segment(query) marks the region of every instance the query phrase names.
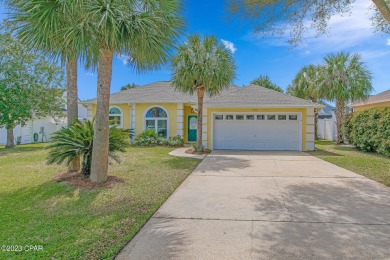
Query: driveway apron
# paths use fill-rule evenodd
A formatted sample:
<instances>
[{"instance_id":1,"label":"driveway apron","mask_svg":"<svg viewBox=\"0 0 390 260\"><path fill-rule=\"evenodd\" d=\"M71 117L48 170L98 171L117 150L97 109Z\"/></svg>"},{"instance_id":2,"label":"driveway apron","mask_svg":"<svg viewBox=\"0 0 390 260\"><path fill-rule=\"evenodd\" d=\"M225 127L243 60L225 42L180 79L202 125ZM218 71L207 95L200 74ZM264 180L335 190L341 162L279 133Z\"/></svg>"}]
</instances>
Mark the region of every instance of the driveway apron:
<instances>
[{"instance_id":1,"label":"driveway apron","mask_svg":"<svg viewBox=\"0 0 390 260\"><path fill-rule=\"evenodd\" d=\"M349 171L302 152L238 151L214 151L205 158L194 171L162 206L117 257L117 259L350 259L390 259L390 188Z\"/></svg>"}]
</instances>

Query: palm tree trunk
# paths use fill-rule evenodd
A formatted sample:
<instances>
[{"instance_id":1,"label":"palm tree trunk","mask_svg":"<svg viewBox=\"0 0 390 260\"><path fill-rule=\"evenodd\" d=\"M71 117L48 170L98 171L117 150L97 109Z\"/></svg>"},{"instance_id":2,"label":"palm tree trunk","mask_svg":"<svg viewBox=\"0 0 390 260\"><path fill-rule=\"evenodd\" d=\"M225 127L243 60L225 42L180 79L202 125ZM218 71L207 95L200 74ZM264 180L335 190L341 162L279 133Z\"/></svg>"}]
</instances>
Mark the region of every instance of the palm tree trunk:
<instances>
[{"instance_id":1,"label":"palm tree trunk","mask_svg":"<svg viewBox=\"0 0 390 260\"><path fill-rule=\"evenodd\" d=\"M389 3L384 0L372 0L385 20L390 24L390 8L388 4Z\"/></svg>"},{"instance_id":2,"label":"palm tree trunk","mask_svg":"<svg viewBox=\"0 0 390 260\"><path fill-rule=\"evenodd\" d=\"M315 130L314 128L315 139L318 140L318 109L314 109L314 124L315 124L314 126Z\"/></svg>"},{"instance_id":3,"label":"palm tree trunk","mask_svg":"<svg viewBox=\"0 0 390 260\"><path fill-rule=\"evenodd\" d=\"M344 118L345 102L340 100L336 100L336 112L337 130L337 144L343 143L344 142L343 133L343 122Z\"/></svg>"},{"instance_id":4,"label":"palm tree trunk","mask_svg":"<svg viewBox=\"0 0 390 260\"><path fill-rule=\"evenodd\" d=\"M67 122L68 126L74 123L78 118L78 101L77 78L77 58L73 59L68 59L66 67L67 71L67 117L68 121ZM80 169L80 156L71 161L68 165L68 172L79 171Z\"/></svg>"},{"instance_id":5,"label":"palm tree trunk","mask_svg":"<svg viewBox=\"0 0 390 260\"><path fill-rule=\"evenodd\" d=\"M197 149L200 149L202 146L202 135L203 113L203 102L205 90L204 86L199 86L197 87L198 105L198 109L197 128Z\"/></svg>"},{"instance_id":6,"label":"palm tree trunk","mask_svg":"<svg viewBox=\"0 0 390 260\"><path fill-rule=\"evenodd\" d=\"M5 148L15 148L14 135L14 131L13 133L14 128L13 127L11 128L7 128L7 140Z\"/></svg>"},{"instance_id":7,"label":"palm tree trunk","mask_svg":"<svg viewBox=\"0 0 390 260\"><path fill-rule=\"evenodd\" d=\"M100 49L100 55L98 69L97 103L96 114L93 143L92 158L91 175L90 177L91 181L100 183L107 181L108 169L109 136L109 108L110 88L112 73L112 67L113 51L106 49Z\"/></svg>"}]
</instances>

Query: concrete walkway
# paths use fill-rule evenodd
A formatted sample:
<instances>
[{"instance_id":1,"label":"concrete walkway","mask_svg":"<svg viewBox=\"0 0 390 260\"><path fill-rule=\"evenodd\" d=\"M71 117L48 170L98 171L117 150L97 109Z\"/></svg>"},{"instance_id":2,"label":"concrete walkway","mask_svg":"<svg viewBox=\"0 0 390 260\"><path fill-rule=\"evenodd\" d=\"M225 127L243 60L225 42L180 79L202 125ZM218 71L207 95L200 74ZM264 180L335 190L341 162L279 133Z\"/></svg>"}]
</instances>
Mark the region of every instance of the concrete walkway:
<instances>
[{"instance_id":1,"label":"concrete walkway","mask_svg":"<svg viewBox=\"0 0 390 260\"><path fill-rule=\"evenodd\" d=\"M180 147L176 149L170 152L169 151L169 155L173 156L182 157L192 158L199 159L204 159L206 156L206 154L201 155L195 154L189 154L185 152L189 149L191 148L189 147Z\"/></svg>"},{"instance_id":2,"label":"concrete walkway","mask_svg":"<svg viewBox=\"0 0 390 260\"><path fill-rule=\"evenodd\" d=\"M196 169L154 215L131 242L118 255L117 259L353 259L390 259L390 188L304 153L296 152L262 152L214 151L211 155L207 156Z\"/></svg>"}]
</instances>

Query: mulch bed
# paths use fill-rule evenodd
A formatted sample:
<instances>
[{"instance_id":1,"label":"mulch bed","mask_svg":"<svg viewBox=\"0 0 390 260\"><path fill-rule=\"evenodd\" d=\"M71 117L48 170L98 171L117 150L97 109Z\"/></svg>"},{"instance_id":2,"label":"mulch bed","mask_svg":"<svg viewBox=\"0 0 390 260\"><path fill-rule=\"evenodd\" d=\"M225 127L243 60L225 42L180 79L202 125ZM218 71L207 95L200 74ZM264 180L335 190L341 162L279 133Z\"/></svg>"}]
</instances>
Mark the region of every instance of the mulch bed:
<instances>
[{"instance_id":1,"label":"mulch bed","mask_svg":"<svg viewBox=\"0 0 390 260\"><path fill-rule=\"evenodd\" d=\"M108 178L106 182L102 183L97 183L93 182L87 177L83 175L79 172L71 172L69 173L59 173L54 176L54 181L58 182L62 182L67 181L70 186L88 189L93 189L105 187L112 187L114 184L119 183L123 183L124 181L123 179L113 176L108 176Z\"/></svg>"},{"instance_id":2,"label":"mulch bed","mask_svg":"<svg viewBox=\"0 0 390 260\"><path fill-rule=\"evenodd\" d=\"M207 149L205 149L201 152L197 152L192 148L189 149L184 152L188 154L192 154L201 155L208 154L212 151L211 150Z\"/></svg>"}]
</instances>

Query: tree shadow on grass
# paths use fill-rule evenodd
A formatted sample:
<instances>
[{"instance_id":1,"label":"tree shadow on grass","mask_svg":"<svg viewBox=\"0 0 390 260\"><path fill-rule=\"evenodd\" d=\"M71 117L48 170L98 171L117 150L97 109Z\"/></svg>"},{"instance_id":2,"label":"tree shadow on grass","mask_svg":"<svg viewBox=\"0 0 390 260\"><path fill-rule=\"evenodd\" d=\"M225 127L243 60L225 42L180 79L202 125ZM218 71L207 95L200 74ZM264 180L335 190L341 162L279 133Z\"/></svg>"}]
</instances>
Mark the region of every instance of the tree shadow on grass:
<instances>
[{"instance_id":1,"label":"tree shadow on grass","mask_svg":"<svg viewBox=\"0 0 390 260\"><path fill-rule=\"evenodd\" d=\"M307 153L314 156L332 156L343 157L344 155L337 153L321 149L317 148L316 149L315 151L309 151L305 152Z\"/></svg>"},{"instance_id":2,"label":"tree shadow on grass","mask_svg":"<svg viewBox=\"0 0 390 260\"><path fill-rule=\"evenodd\" d=\"M0 148L0 156L2 156L10 154L16 154L30 152L41 150L45 150L45 147L43 146L38 146L40 147L34 146L26 146L20 145L22 146L18 146L15 148Z\"/></svg>"},{"instance_id":3,"label":"tree shadow on grass","mask_svg":"<svg viewBox=\"0 0 390 260\"><path fill-rule=\"evenodd\" d=\"M175 169L186 169L188 168L188 164L193 164L195 165L201 161L199 159L191 158L177 157L171 156L164 160L162 160L162 163L168 165L170 168Z\"/></svg>"}]
</instances>

